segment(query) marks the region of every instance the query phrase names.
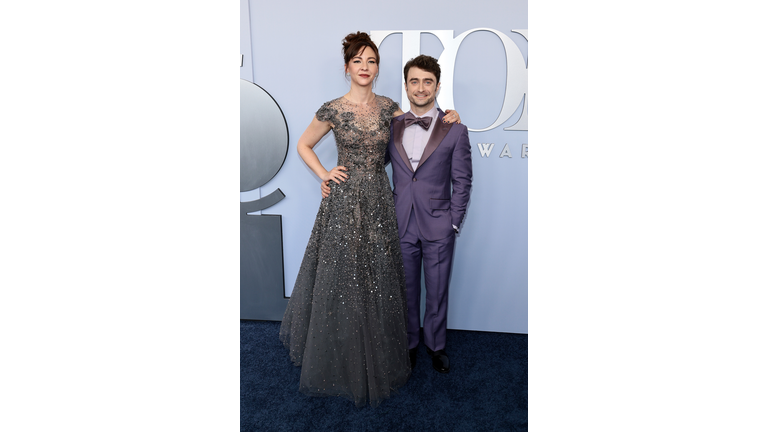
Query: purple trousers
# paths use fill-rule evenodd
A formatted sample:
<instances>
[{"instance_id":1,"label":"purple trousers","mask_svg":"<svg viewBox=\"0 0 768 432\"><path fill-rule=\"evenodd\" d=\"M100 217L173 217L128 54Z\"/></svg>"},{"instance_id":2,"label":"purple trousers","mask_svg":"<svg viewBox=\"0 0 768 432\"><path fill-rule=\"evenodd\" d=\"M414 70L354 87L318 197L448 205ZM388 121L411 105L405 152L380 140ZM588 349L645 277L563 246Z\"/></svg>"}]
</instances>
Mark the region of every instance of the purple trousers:
<instances>
[{"instance_id":1,"label":"purple trousers","mask_svg":"<svg viewBox=\"0 0 768 432\"><path fill-rule=\"evenodd\" d=\"M408 324L407 328L409 349L417 347L420 341L421 268L423 262L426 296L426 306L423 326L424 330L424 342L427 347L434 351L445 349L447 325L448 291L455 241L455 234L451 234L446 238L436 241L429 241L423 238L420 232L412 208L405 234L400 240L406 280L408 315Z\"/></svg>"}]
</instances>

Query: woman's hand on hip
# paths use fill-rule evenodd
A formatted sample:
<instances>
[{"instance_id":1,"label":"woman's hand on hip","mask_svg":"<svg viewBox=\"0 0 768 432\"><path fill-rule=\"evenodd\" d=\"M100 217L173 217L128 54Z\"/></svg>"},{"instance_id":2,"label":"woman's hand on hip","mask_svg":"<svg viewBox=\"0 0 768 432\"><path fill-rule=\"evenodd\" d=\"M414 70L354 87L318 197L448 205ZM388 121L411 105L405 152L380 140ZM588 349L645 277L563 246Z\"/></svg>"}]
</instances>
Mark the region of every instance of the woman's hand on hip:
<instances>
[{"instance_id":1,"label":"woman's hand on hip","mask_svg":"<svg viewBox=\"0 0 768 432\"><path fill-rule=\"evenodd\" d=\"M338 184L343 181L344 181L348 178L348 174L344 173L347 169L346 167L342 166L335 166L332 170L328 171L326 175L321 178L322 181L332 180Z\"/></svg>"}]
</instances>

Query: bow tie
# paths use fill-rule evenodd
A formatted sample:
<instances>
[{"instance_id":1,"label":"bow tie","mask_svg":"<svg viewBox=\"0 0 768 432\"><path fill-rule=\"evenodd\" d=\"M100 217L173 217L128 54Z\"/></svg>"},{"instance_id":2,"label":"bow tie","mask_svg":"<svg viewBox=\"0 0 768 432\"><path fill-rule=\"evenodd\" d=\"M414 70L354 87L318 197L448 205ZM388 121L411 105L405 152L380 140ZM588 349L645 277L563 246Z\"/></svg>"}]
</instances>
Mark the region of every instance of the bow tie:
<instances>
[{"instance_id":1,"label":"bow tie","mask_svg":"<svg viewBox=\"0 0 768 432\"><path fill-rule=\"evenodd\" d=\"M416 117L413 113L409 112L404 117L405 126L406 128L410 126L415 123L419 124L423 128L427 131L433 119L433 118L428 116L424 117Z\"/></svg>"}]
</instances>

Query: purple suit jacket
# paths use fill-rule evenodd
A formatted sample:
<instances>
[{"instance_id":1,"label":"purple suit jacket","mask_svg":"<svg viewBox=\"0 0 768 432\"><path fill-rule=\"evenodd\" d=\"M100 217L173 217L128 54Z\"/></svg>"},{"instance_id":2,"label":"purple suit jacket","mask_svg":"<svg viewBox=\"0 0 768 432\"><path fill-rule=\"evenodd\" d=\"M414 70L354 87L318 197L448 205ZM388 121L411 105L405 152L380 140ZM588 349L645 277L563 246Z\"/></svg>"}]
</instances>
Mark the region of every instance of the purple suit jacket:
<instances>
[{"instance_id":1,"label":"purple suit jacket","mask_svg":"<svg viewBox=\"0 0 768 432\"><path fill-rule=\"evenodd\" d=\"M465 214L470 194L472 174L471 149L467 127L461 124L443 124L442 119L446 113L438 109L438 117L419 164L414 172L401 141L405 128L402 114L391 121L387 158L392 164L394 190L393 192L400 237L404 237L412 207L421 233L428 241L436 241L454 234L453 225L460 227Z\"/></svg>"}]
</instances>

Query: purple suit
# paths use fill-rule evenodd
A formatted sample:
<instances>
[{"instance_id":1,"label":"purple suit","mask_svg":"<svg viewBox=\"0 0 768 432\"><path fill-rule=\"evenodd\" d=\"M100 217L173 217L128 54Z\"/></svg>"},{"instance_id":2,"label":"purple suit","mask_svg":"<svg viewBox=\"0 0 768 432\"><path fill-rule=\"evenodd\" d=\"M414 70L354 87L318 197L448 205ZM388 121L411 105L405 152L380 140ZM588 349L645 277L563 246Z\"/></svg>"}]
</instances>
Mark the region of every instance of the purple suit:
<instances>
[{"instance_id":1,"label":"purple suit","mask_svg":"<svg viewBox=\"0 0 768 432\"><path fill-rule=\"evenodd\" d=\"M471 149L466 126L459 124L444 124L442 120L445 114L438 109L438 118L415 171L412 167L402 143L405 127L402 115L392 119L387 157L392 163L394 189L393 193L405 270L408 310L408 331L409 349L419 345L421 278L422 259L424 267L426 297L426 307L424 321L424 343L430 350L437 351L445 348L447 323L448 289L452 263L455 233L452 225L460 227L465 214L470 194L472 174Z\"/></svg>"}]
</instances>

